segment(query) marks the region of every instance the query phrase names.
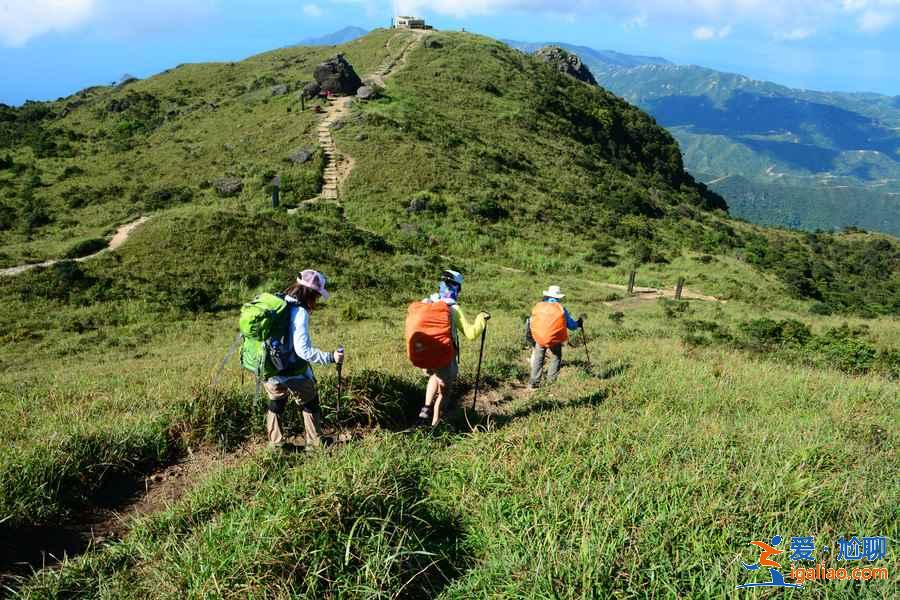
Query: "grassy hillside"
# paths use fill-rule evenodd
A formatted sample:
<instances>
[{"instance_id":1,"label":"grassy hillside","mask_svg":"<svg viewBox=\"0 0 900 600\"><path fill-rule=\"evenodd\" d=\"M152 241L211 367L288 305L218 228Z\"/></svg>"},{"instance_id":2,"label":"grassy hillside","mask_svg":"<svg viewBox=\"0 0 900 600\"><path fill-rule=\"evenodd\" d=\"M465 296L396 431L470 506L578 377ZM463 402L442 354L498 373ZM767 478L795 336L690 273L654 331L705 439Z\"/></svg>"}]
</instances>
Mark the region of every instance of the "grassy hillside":
<instances>
[{"instance_id":1,"label":"grassy hillside","mask_svg":"<svg viewBox=\"0 0 900 600\"><path fill-rule=\"evenodd\" d=\"M81 242L107 235L115 225L180 204L222 204L213 184L222 177L240 178L244 188L234 202L251 202L265 197L264 187L274 174L281 174L287 203L314 197L319 191L322 161L316 155L300 165L288 160L298 149L316 150L315 113L301 112L296 92L311 79L314 66L335 52L330 48L294 47L264 54L238 63L183 65L155 77L114 88L92 88L57 102L27 104L20 109L0 108L0 267L59 257ZM346 45L342 50L361 73L371 71L387 57L387 33L382 31ZM282 95L273 95L273 87L287 85Z\"/></svg>"},{"instance_id":2,"label":"grassy hillside","mask_svg":"<svg viewBox=\"0 0 900 600\"><path fill-rule=\"evenodd\" d=\"M299 269L314 265L328 275L334 299L312 317L316 345L349 348L339 413L333 371L318 369L326 425L377 431L365 439L317 455L271 456L260 449L236 466L217 468L173 506L140 522L127 535L11 585L24 597L447 597L723 596L748 579L737 560L753 561L749 540L772 535L813 535L830 546L842 535L897 537L897 491L885 483L896 470L900 321L900 246L889 238L858 233L806 236L730 220L719 198L684 172L677 144L650 117L607 92L578 83L493 40L467 34L435 33L387 81L381 99L355 107L335 133L338 148L356 161L339 205L308 204L294 214L270 210L264 185L271 174L311 177L321 165L287 165L284 156L315 141L316 115L297 112L294 96L271 96L271 86L285 80L293 90L331 50L292 48L227 65L185 67L121 89L103 89L60 117L68 100L6 112L13 167L4 171L11 226L2 233L7 262L59 256L73 239L99 235L143 212L153 216L118 250L81 263L66 262L0 280L0 434L0 536L11 539L78 519L126 483L204 443L229 449L261 437L261 406L232 362L214 388L210 381L235 333L238 306L259 290L279 290ZM458 409L434 436L396 434L415 416L425 381L402 357L405 303L432 292L435 275L447 265L465 272L464 307L492 310L483 374L492 417L480 416L473 432ZM551 282L565 287L572 314L587 313L591 360L574 338L560 385L526 396L521 319ZM174 114L151 131L129 126L128 148L109 145L121 117L108 117L109 104L127 103L125 122L141 121L148 94L167 106L179 86L219 103L219 111ZM377 31L341 48L361 75L374 69L408 34ZM691 288L728 302L645 300L605 284L622 284L637 265L640 285L671 288L683 276ZM76 166L92 191L113 184L130 192L68 208L68 180L57 175ZM817 597L890 597L891 581L821 585ZM65 127L72 156L38 156L37 139ZM190 191L150 207L130 198L141 189L158 190L162 180ZM478 344L463 346L460 393L470 400ZM220 199L204 182L227 174L245 182L239 196ZM179 154L185 130L201 152ZM227 89L270 75L256 91ZM120 160L131 166L128 178L109 167ZM39 226L28 216L41 207L49 218ZM31 122L26 116L46 108L54 115ZM28 188L28 172L36 170L44 183ZM890 544L885 566L899 566Z\"/></svg>"}]
</instances>

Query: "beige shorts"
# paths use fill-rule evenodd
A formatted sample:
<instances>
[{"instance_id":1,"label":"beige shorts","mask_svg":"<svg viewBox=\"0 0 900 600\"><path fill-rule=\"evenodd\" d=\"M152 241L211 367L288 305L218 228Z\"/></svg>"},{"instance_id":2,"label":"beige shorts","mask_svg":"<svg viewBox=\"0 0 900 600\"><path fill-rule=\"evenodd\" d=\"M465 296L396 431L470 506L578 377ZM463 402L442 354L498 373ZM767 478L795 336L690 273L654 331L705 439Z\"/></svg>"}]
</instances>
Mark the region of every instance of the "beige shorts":
<instances>
[{"instance_id":1,"label":"beige shorts","mask_svg":"<svg viewBox=\"0 0 900 600\"><path fill-rule=\"evenodd\" d=\"M451 387L455 382L458 376L459 371L459 367L455 358L447 366L437 369L429 369L424 371L427 375L435 377L447 388Z\"/></svg>"}]
</instances>

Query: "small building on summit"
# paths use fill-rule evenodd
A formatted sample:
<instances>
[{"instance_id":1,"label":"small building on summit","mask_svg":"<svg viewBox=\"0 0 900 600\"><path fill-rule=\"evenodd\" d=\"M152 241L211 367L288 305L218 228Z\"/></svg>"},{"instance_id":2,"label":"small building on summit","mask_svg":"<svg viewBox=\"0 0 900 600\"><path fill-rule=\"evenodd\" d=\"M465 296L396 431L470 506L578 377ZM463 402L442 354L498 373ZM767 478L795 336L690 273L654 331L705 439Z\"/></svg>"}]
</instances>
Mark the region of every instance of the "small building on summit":
<instances>
[{"instance_id":1,"label":"small building on summit","mask_svg":"<svg viewBox=\"0 0 900 600\"><path fill-rule=\"evenodd\" d=\"M397 28L420 29L430 29L426 24L424 19L410 16L399 16L396 18L395 27Z\"/></svg>"}]
</instances>

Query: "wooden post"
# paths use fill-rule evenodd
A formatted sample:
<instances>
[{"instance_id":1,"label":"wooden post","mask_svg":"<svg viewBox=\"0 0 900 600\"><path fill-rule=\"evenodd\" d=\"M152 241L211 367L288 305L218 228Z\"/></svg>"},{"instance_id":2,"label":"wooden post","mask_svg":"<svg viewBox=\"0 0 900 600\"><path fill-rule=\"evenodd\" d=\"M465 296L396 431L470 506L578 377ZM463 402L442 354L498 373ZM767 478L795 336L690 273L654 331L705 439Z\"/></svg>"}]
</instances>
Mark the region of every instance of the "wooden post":
<instances>
[{"instance_id":1,"label":"wooden post","mask_svg":"<svg viewBox=\"0 0 900 600\"><path fill-rule=\"evenodd\" d=\"M636 271L631 271L629 276L628 289L628 294L633 294L634 292L635 283L636 277Z\"/></svg>"},{"instance_id":2,"label":"wooden post","mask_svg":"<svg viewBox=\"0 0 900 600\"><path fill-rule=\"evenodd\" d=\"M276 176L270 181L272 208L277 209L279 205L280 197L280 176Z\"/></svg>"},{"instance_id":3,"label":"wooden post","mask_svg":"<svg viewBox=\"0 0 900 600\"><path fill-rule=\"evenodd\" d=\"M675 292L675 300L682 300L682 294L685 281L684 277L678 278L678 280Z\"/></svg>"},{"instance_id":4,"label":"wooden post","mask_svg":"<svg viewBox=\"0 0 900 600\"><path fill-rule=\"evenodd\" d=\"M300 95L301 111L305 111L305 93L302 92Z\"/></svg>"}]
</instances>

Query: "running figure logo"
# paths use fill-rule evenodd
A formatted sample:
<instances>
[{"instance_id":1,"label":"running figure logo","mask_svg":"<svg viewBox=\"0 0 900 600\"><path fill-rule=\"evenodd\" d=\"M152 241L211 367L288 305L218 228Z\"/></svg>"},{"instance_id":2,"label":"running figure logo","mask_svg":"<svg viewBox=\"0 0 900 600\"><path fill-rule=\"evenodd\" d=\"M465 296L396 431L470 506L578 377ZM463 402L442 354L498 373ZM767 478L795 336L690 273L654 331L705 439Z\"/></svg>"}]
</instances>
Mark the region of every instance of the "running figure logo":
<instances>
[{"instance_id":1,"label":"running figure logo","mask_svg":"<svg viewBox=\"0 0 900 600\"><path fill-rule=\"evenodd\" d=\"M751 583L743 584L736 587L736 589L763 587L802 588L802 585L785 583L784 577L777 569L781 568L781 564L769 558L785 551L774 548L782 542L781 536L775 535L771 541L771 545L762 541L752 541L750 544L758 547L761 551L758 563L749 565L742 563L744 569L748 571L755 571L768 566L771 578L771 582Z\"/></svg>"}]
</instances>

